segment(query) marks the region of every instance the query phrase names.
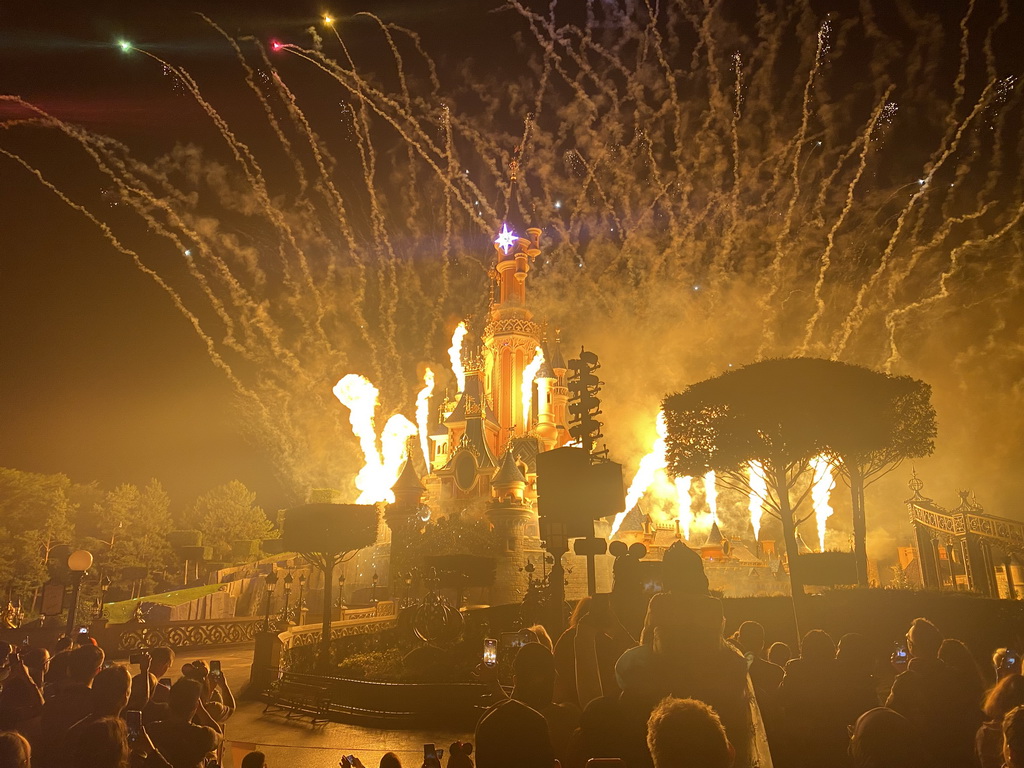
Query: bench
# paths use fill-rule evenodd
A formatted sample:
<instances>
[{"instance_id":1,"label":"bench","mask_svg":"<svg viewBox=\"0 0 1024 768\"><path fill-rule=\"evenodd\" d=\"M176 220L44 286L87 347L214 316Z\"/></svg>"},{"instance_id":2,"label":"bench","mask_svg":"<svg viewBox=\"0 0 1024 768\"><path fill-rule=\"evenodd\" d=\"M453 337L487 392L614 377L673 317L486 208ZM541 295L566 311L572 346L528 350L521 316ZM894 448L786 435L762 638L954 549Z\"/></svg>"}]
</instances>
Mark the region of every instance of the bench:
<instances>
[{"instance_id":1,"label":"bench","mask_svg":"<svg viewBox=\"0 0 1024 768\"><path fill-rule=\"evenodd\" d=\"M286 718L310 716L314 725L328 722L331 700L329 685L322 682L296 679L286 673L283 677L273 683L267 693L268 701L263 711L265 713L272 711L287 711Z\"/></svg>"}]
</instances>

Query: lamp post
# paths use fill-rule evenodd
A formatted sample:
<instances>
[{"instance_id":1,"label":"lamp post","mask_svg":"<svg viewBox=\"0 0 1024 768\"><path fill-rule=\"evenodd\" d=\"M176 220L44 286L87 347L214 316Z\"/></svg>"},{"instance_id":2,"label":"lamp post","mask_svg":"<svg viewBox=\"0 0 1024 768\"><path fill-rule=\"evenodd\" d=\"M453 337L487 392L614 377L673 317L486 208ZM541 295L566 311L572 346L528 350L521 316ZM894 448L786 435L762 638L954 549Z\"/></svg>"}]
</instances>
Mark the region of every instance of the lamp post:
<instances>
[{"instance_id":1,"label":"lamp post","mask_svg":"<svg viewBox=\"0 0 1024 768\"><path fill-rule=\"evenodd\" d=\"M343 612L345 608L344 595L344 588L346 580L343 569L338 578L338 585L339 591L338 595L337 606L339 609L339 620L343 619Z\"/></svg>"},{"instance_id":2,"label":"lamp post","mask_svg":"<svg viewBox=\"0 0 1024 768\"><path fill-rule=\"evenodd\" d=\"M300 574L298 581L299 585L299 591L296 609L298 618L298 624L302 625L304 621L303 612L304 608L303 603L303 593L306 580L306 576L304 572Z\"/></svg>"},{"instance_id":3,"label":"lamp post","mask_svg":"<svg viewBox=\"0 0 1024 768\"><path fill-rule=\"evenodd\" d=\"M267 596L265 615L265 631L270 633L270 625L269 620L272 598L278 578L276 572L272 571L265 577L265 584Z\"/></svg>"},{"instance_id":4,"label":"lamp post","mask_svg":"<svg viewBox=\"0 0 1024 768\"><path fill-rule=\"evenodd\" d=\"M282 618L286 625L287 625L290 620L289 611L289 602L293 581L293 575L289 572L283 580L284 607L282 613Z\"/></svg>"},{"instance_id":5,"label":"lamp post","mask_svg":"<svg viewBox=\"0 0 1024 768\"><path fill-rule=\"evenodd\" d=\"M68 610L68 619L65 633L69 635L74 632L81 586L84 576L93 563L93 557L91 553L85 550L77 550L70 554L66 563L71 573L72 593L71 604Z\"/></svg>"},{"instance_id":6,"label":"lamp post","mask_svg":"<svg viewBox=\"0 0 1024 768\"><path fill-rule=\"evenodd\" d=\"M375 570L372 577L371 602L372 604L376 605L378 601L377 600L376 595L378 583L378 575Z\"/></svg>"}]
</instances>

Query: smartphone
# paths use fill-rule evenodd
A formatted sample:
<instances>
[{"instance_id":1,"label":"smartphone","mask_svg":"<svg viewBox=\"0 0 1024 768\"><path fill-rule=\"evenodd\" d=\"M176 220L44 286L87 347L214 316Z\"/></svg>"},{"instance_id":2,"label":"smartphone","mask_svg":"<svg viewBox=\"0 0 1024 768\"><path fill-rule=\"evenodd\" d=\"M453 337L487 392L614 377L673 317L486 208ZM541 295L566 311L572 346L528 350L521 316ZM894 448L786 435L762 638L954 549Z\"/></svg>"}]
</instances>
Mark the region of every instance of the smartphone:
<instances>
[{"instance_id":1,"label":"smartphone","mask_svg":"<svg viewBox=\"0 0 1024 768\"><path fill-rule=\"evenodd\" d=\"M1004 658L1004 663L1009 667L1015 666L1019 663L1020 659L1019 655L1014 651L1010 649L1007 649Z\"/></svg>"},{"instance_id":2,"label":"smartphone","mask_svg":"<svg viewBox=\"0 0 1024 768\"><path fill-rule=\"evenodd\" d=\"M172 685L172 681L171 678L164 677L166 678L161 678L158 682L158 684L163 686L169 689Z\"/></svg>"},{"instance_id":3,"label":"smartphone","mask_svg":"<svg viewBox=\"0 0 1024 768\"><path fill-rule=\"evenodd\" d=\"M143 664L148 657L148 653L144 652L138 652L130 654L129 659L129 664L139 665Z\"/></svg>"},{"instance_id":4,"label":"smartphone","mask_svg":"<svg viewBox=\"0 0 1024 768\"><path fill-rule=\"evenodd\" d=\"M88 632L88 628L86 627L82 627L78 628L78 634L83 635L87 634Z\"/></svg>"},{"instance_id":5,"label":"smartphone","mask_svg":"<svg viewBox=\"0 0 1024 768\"><path fill-rule=\"evenodd\" d=\"M209 664L209 674L212 676L222 676L222 669L220 660L211 660Z\"/></svg>"},{"instance_id":6,"label":"smartphone","mask_svg":"<svg viewBox=\"0 0 1024 768\"><path fill-rule=\"evenodd\" d=\"M134 744L141 734L142 726L142 712L137 710L128 710L124 712L124 717L127 727L127 736L129 744Z\"/></svg>"},{"instance_id":7,"label":"smartphone","mask_svg":"<svg viewBox=\"0 0 1024 768\"><path fill-rule=\"evenodd\" d=\"M896 652L895 651L897 659L904 660L908 657L908 653L906 647L902 645L897 645Z\"/></svg>"},{"instance_id":8,"label":"smartphone","mask_svg":"<svg viewBox=\"0 0 1024 768\"><path fill-rule=\"evenodd\" d=\"M484 641L483 660L484 666L493 667L497 665L497 651L498 643L497 639L491 638L486 638Z\"/></svg>"},{"instance_id":9,"label":"smartphone","mask_svg":"<svg viewBox=\"0 0 1024 768\"><path fill-rule=\"evenodd\" d=\"M436 749L434 743L425 743L423 748L424 756L424 761L436 759Z\"/></svg>"},{"instance_id":10,"label":"smartphone","mask_svg":"<svg viewBox=\"0 0 1024 768\"><path fill-rule=\"evenodd\" d=\"M444 748L438 748L436 751L436 757L439 763L443 758L444 752Z\"/></svg>"},{"instance_id":11,"label":"smartphone","mask_svg":"<svg viewBox=\"0 0 1024 768\"><path fill-rule=\"evenodd\" d=\"M339 764L342 768L346 768L355 765L355 755L348 755L343 757Z\"/></svg>"}]
</instances>

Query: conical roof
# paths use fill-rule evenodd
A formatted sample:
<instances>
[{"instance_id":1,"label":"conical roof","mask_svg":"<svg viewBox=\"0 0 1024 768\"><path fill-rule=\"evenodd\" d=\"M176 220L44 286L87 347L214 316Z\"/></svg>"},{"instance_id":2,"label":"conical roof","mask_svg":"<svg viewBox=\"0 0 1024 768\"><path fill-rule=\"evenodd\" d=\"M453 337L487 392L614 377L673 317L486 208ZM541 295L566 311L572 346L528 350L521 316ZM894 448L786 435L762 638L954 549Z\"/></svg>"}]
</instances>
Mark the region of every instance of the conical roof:
<instances>
[{"instance_id":1,"label":"conical roof","mask_svg":"<svg viewBox=\"0 0 1024 768\"><path fill-rule=\"evenodd\" d=\"M519 468L511 451L507 451L504 455L497 471L491 480L491 486L505 486L517 484L526 484L526 479Z\"/></svg>"},{"instance_id":2,"label":"conical roof","mask_svg":"<svg viewBox=\"0 0 1024 768\"><path fill-rule=\"evenodd\" d=\"M720 545L724 539L718 526L717 521L714 521L712 527L704 544L705 545Z\"/></svg>"},{"instance_id":3,"label":"conical roof","mask_svg":"<svg viewBox=\"0 0 1024 768\"><path fill-rule=\"evenodd\" d=\"M398 492L417 492L422 493L425 489L418 476L413 465L411 457L406 460L405 465L394 485L392 486L392 490Z\"/></svg>"},{"instance_id":4,"label":"conical roof","mask_svg":"<svg viewBox=\"0 0 1024 768\"><path fill-rule=\"evenodd\" d=\"M545 362L554 370L567 370L567 366L560 346L560 332L556 331L554 341L544 341Z\"/></svg>"}]
</instances>

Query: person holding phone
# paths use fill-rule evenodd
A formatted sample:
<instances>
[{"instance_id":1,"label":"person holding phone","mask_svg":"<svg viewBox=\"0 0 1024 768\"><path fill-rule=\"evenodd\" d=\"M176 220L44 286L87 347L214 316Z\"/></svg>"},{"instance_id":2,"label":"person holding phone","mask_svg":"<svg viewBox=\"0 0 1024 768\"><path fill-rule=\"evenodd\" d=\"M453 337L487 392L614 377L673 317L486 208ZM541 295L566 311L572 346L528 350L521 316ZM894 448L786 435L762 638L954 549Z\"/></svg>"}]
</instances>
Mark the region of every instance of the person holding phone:
<instances>
[{"instance_id":1,"label":"person holding phone","mask_svg":"<svg viewBox=\"0 0 1024 768\"><path fill-rule=\"evenodd\" d=\"M906 635L909 660L906 670L896 677L885 706L905 716L921 733L930 765L936 768L955 768L972 765L974 761L974 737L983 720L979 702L971 700L973 694L964 690L956 673L938 657L943 637L937 627L926 618L916 618Z\"/></svg>"},{"instance_id":2,"label":"person holding phone","mask_svg":"<svg viewBox=\"0 0 1024 768\"><path fill-rule=\"evenodd\" d=\"M174 662L174 652L170 647L162 646L134 653L129 658L130 664L139 666L139 673L133 677L129 709L143 711L146 721L155 721L155 712L150 705L165 705L167 700L167 690L157 685L158 681L167 674Z\"/></svg>"},{"instance_id":3,"label":"person holding phone","mask_svg":"<svg viewBox=\"0 0 1024 768\"><path fill-rule=\"evenodd\" d=\"M208 757L220 749L223 738L223 728L208 713L202 703L203 683L194 677L186 676L175 683L170 690L166 719L147 725L146 729L156 748L174 768L199 768L206 763Z\"/></svg>"},{"instance_id":4,"label":"person holding phone","mask_svg":"<svg viewBox=\"0 0 1024 768\"><path fill-rule=\"evenodd\" d=\"M230 718L236 708L236 702L219 660L211 660L207 671L204 677L204 687L203 702L204 706L209 713L218 723L223 724ZM196 663L201 665L202 661Z\"/></svg>"}]
</instances>

